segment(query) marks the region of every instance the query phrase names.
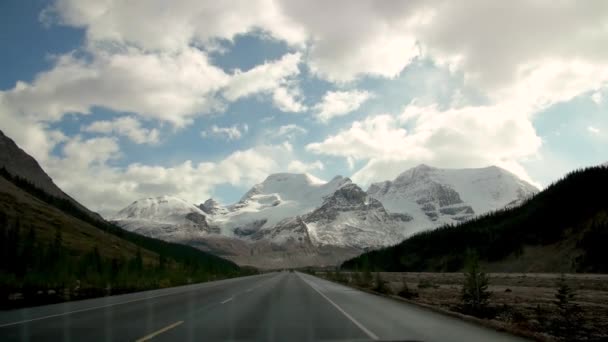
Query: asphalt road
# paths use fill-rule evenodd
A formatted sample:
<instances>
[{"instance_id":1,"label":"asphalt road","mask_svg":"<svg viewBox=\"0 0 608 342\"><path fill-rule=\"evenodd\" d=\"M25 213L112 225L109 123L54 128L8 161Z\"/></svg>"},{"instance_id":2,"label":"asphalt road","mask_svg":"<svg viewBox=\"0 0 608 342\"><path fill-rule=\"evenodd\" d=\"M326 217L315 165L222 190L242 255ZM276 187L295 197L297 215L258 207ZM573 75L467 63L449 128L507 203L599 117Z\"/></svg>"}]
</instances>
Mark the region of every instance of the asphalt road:
<instances>
[{"instance_id":1,"label":"asphalt road","mask_svg":"<svg viewBox=\"0 0 608 342\"><path fill-rule=\"evenodd\" d=\"M175 341L214 341L237 340L280 341L355 340L361 341L380 340L403 341L523 341L518 338L394 300L369 294L305 274L282 272L180 287L25 309L0 312L0 341L7 341Z\"/></svg>"}]
</instances>

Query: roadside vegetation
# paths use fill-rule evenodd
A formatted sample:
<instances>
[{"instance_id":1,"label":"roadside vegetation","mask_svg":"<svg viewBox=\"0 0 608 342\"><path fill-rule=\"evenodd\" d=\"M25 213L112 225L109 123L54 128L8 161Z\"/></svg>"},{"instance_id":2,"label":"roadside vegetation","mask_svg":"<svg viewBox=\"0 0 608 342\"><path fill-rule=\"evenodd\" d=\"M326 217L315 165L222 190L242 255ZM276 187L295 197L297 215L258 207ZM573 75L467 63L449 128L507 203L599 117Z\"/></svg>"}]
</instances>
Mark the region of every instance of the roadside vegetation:
<instances>
[{"instance_id":1,"label":"roadside vegetation","mask_svg":"<svg viewBox=\"0 0 608 342\"><path fill-rule=\"evenodd\" d=\"M467 266L462 273L419 273L369 272L372 276L371 280L364 280L362 269L356 272L342 270L320 271L312 272L318 276L366 291L401 299L452 315L472 320L495 329L504 330L541 341L601 341L608 340L608 275L584 275L485 273L473 254L468 257Z\"/></svg>"}]
</instances>

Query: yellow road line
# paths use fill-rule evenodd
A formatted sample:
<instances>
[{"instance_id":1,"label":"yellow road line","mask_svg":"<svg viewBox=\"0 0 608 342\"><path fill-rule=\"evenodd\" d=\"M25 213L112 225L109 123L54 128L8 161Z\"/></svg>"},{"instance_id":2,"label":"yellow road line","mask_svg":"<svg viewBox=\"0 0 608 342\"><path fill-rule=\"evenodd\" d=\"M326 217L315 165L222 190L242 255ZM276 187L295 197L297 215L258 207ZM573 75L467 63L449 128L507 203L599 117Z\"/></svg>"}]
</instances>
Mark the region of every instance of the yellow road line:
<instances>
[{"instance_id":1,"label":"yellow road line","mask_svg":"<svg viewBox=\"0 0 608 342\"><path fill-rule=\"evenodd\" d=\"M143 337L135 341L138 342L142 342L147 341L159 335L184 323L184 321L179 321L177 322L172 324L157 331Z\"/></svg>"}]
</instances>

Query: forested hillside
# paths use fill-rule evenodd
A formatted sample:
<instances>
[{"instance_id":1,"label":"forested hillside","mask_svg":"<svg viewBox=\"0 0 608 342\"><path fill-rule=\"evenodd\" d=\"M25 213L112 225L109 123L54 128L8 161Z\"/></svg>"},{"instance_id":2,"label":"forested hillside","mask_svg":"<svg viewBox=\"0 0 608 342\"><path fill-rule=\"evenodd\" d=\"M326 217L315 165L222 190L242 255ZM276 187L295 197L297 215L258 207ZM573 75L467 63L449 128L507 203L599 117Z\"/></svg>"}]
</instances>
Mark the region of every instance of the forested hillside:
<instances>
[{"instance_id":1,"label":"forested hillside","mask_svg":"<svg viewBox=\"0 0 608 342\"><path fill-rule=\"evenodd\" d=\"M12 175L2 168L0 172L0 284L1 306L6 307L28 304L34 304L164 287L236 276L252 272L240 268L234 263L190 247L145 237L125 231L107 222L91 216L68 200L52 196L23 179Z\"/></svg>"},{"instance_id":2,"label":"forested hillside","mask_svg":"<svg viewBox=\"0 0 608 342\"><path fill-rule=\"evenodd\" d=\"M342 267L346 269L368 269L388 271L457 271L462 269L467 250L475 250L487 267L498 271L575 272L608 272L608 175L608 167L594 167L573 172L516 208L501 210L455 226L450 225L417 234L394 246L369 252L345 262Z\"/></svg>"}]
</instances>

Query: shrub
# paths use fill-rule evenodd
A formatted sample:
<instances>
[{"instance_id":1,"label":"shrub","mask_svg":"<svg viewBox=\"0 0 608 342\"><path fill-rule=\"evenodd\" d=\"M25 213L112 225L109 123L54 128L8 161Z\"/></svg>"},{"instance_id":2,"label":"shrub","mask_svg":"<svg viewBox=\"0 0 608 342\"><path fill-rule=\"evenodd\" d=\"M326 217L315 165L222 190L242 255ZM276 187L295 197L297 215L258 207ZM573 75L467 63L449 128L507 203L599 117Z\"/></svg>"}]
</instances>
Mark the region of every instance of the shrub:
<instances>
[{"instance_id":1,"label":"shrub","mask_svg":"<svg viewBox=\"0 0 608 342\"><path fill-rule=\"evenodd\" d=\"M410 299L418 297L418 293L413 291L409 288L405 279L404 277L402 287L397 294L401 297L408 299Z\"/></svg>"},{"instance_id":2,"label":"shrub","mask_svg":"<svg viewBox=\"0 0 608 342\"><path fill-rule=\"evenodd\" d=\"M388 282L382 279L380 273L376 272L375 282L373 290L379 293L386 294L392 294L392 291L388 285Z\"/></svg>"}]
</instances>

